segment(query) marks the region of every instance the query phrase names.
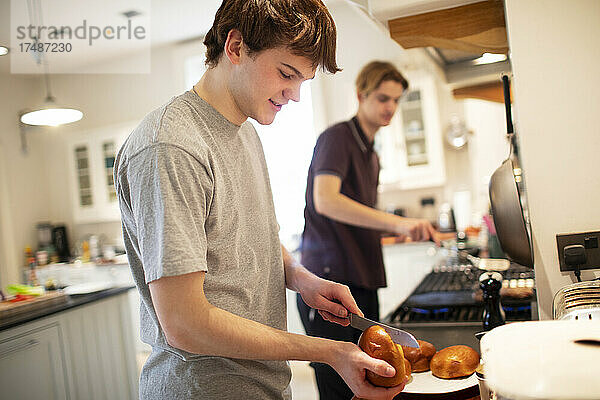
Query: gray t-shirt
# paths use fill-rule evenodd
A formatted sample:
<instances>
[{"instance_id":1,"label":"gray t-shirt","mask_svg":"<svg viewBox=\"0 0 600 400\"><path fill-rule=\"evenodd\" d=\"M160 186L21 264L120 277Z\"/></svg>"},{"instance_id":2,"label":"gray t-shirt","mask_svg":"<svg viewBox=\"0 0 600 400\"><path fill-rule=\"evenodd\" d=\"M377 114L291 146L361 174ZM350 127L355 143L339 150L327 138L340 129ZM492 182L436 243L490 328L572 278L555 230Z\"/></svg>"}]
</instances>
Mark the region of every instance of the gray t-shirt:
<instances>
[{"instance_id":1,"label":"gray t-shirt","mask_svg":"<svg viewBox=\"0 0 600 400\"><path fill-rule=\"evenodd\" d=\"M215 306L241 316L281 330L286 330L285 278L278 232L267 169L261 144L253 126L248 121L237 127L193 92L188 91L147 115L122 146L117 157L114 175L121 212L125 244L130 265L140 296L141 338L154 349L143 368L140 380L140 397L144 399L242 399L273 399L290 398L289 384L291 373L287 362L233 359L187 353L169 345L159 324L147 284L162 277L206 271L204 289L208 301Z\"/></svg>"}]
</instances>

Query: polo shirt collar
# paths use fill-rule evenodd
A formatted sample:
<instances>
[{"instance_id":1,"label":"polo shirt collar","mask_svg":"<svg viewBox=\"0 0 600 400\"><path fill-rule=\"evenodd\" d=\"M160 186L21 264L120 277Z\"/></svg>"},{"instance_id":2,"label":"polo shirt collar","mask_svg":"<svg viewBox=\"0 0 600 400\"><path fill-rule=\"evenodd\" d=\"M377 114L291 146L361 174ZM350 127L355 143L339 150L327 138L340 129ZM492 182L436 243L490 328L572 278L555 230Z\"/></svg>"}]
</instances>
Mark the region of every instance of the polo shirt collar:
<instances>
[{"instance_id":1,"label":"polo shirt collar","mask_svg":"<svg viewBox=\"0 0 600 400\"><path fill-rule=\"evenodd\" d=\"M355 129L351 129L354 137L362 152L364 153L373 151L374 142L370 142L361 127L356 116L351 119L351 123Z\"/></svg>"}]
</instances>

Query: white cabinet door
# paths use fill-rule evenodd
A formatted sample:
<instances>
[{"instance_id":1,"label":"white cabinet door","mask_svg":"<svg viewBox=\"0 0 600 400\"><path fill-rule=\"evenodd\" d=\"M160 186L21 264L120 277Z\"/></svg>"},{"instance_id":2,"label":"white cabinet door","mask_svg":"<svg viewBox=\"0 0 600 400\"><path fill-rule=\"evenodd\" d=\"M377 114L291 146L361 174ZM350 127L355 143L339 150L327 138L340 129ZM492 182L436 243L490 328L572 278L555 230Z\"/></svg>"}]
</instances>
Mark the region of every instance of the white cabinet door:
<instances>
[{"instance_id":1,"label":"white cabinet door","mask_svg":"<svg viewBox=\"0 0 600 400\"><path fill-rule=\"evenodd\" d=\"M67 399L66 374L65 362L61 346L60 333L58 324L53 324L11 337L0 339L0 389L3 397L14 399Z\"/></svg>"},{"instance_id":2,"label":"white cabinet door","mask_svg":"<svg viewBox=\"0 0 600 400\"><path fill-rule=\"evenodd\" d=\"M112 175L116 154L124 141L138 121L110 126L80 133L77 138L69 144L69 166L71 173L72 203L75 223L84 223L118 221L120 216Z\"/></svg>"},{"instance_id":3,"label":"white cabinet door","mask_svg":"<svg viewBox=\"0 0 600 400\"><path fill-rule=\"evenodd\" d=\"M425 74L407 76L410 83L409 90L403 97L390 126L381 128L376 138L375 146L381 160L380 190L384 191L388 189L410 189L443 185L446 178L441 129L439 115L436 86L432 76Z\"/></svg>"},{"instance_id":4,"label":"white cabinet door","mask_svg":"<svg viewBox=\"0 0 600 400\"><path fill-rule=\"evenodd\" d=\"M127 293L118 295L67 311L61 317L61 326L63 330L65 341L68 345L65 352L67 361L72 371L72 397L78 399L138 399L137 386L137 373L135 361L135 351L134 336Z\"/></svg>"}]
</instances>

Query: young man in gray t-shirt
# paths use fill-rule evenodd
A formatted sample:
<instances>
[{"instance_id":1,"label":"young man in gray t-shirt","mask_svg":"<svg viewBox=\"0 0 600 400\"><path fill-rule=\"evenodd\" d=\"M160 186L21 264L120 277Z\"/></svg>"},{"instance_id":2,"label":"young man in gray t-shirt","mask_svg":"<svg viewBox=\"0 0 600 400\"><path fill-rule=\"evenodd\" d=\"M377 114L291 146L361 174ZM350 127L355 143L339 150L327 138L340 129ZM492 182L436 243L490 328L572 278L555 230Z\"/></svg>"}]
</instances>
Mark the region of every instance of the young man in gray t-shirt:
<instances>
[{"instance_id":1,"label":"young man in gray t-shirt","mask_svg":"<svg viewBox=\"0 0 600 400\"><path fill-rule=\"evenodd\" d=\"M372 387L365 379L365 369L389 377L395 373L388 363L369 357L354 344L286 333L285 287L297 291L307 303L329 321L348 326L348 312L361 314L347 287L316 277L295 261L280 243L268 175L261 144L247 117L269 125L288 100L299 101L300 83L313 78L317 65L336 73L334 21L320 0L225 0L217 13L213 26L206 36L208 70L192 90L176 97L144 118L119 151L114 173L128 257L141 298L141 339L153 347L140 378L140 397L146 399L200 398L205 399L290 399L290 370L285 360L308 360L331 364L359 398L392 399L404 385L388 389Z\"/></svg>"}]
</instances>

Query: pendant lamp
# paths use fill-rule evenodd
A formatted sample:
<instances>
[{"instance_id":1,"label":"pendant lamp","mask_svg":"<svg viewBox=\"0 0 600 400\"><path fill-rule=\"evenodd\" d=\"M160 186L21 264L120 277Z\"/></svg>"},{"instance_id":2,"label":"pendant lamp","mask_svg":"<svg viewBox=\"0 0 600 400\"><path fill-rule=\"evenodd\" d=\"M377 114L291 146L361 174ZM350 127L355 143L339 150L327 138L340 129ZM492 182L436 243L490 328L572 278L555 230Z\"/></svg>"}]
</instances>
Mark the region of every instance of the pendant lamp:
<instances>
[{"instance_id":1,"label":"pendant lamp","mask_svg":"<svg viewBox=\"0 0 600 400\"><path fill-rule=\"evenodd\" d=\"M83 113L79 110L73 108L63 107L57 104L55 98L51 95L48 72L43 74L46 82L47 95L43 104L33 110L25 112L20 116L20 120L23 124L38 126L57 126L78 121L83 117Z\"/></svg>"}]
</instances>

